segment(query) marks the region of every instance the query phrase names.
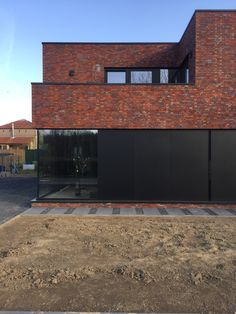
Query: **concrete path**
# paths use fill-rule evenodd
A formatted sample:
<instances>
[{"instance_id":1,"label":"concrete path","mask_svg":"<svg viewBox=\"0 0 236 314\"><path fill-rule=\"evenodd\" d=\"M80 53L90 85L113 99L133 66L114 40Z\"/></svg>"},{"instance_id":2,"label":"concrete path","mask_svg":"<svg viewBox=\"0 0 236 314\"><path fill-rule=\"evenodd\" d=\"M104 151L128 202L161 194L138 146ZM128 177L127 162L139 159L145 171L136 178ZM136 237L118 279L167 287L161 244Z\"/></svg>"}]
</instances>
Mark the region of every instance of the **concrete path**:
<instances>
[{"instance_id":1,"label":"concrete path","mask_svg":"<svg viewBox=\"0 0 236 314\"><path fill-rule=\"evenodd\" d=\"M21 213L30 207L30 202L36 195L36 191L37 187L36 183L38 178L32 177L28 177L16 176L14 177L8 177L0 178L0 224L8 220Z\"/></svg>"},{"instance_id":2,"label":"concrete path","mask_svg":"<svg viewBox=\"0 0 236 314\"><path fill-rule=\"evenodd\" d=\"M32 207L21 214L28 216L47 216L51 215L68 216L74 215L75 216L134 216L172 216L176 217L183 216L190 216L213 217L236 217L236 209L224 209L200 208L188 209L183 207L182 209L176 208L118 208L94 208L90 207L78 208L66 208L58 207L60 208L52 207Z\"/></svg>"}]
</instances>

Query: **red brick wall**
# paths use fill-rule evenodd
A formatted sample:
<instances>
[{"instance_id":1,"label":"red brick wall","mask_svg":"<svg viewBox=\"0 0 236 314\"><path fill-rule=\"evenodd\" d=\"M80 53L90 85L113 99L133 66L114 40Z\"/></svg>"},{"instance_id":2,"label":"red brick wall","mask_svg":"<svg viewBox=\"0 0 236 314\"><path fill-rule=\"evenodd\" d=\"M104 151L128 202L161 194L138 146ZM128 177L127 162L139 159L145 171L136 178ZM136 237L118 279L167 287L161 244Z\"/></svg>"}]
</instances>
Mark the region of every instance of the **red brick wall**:
<instances>
[{"instance_id":1,"label":"red brick wall","mask_svg":"<svg viewBox=\"0 0 236 314\"><path fill-rule=\"evenodd\" d=\"M96 44L43 44L43 82L50 82L95 83L104 83L104 67L175 67L179 65L176 62L177 44L172 43L168 44ZM72 77L69 76L69 71L73 69L76 74Z\"/></svg>"},{"instance_id":2,"label":"red brick wall","mask_svg":"<svg viewBox=\"0 0 236 314\"><path fill-rule=\"evenodd\" d=\"M235 97L234 93L227 93L226 89L222 87L215 88L208 85L204 90L193 85L156 85L152 86L146 85L139 86L135 85L121 85L117 86L111 85L33 85L33 97L34 101L33 114L37 119L38 128L154 128L236 128L236 120Z\"/></svg>"},{"instance_id":3,"label":"red brick wall","mask_svg":"<svg viewBox=\"0 0 236 314\"><path fill-rule=\"evenodd\" d=\"M204 88L205 85L225 86L231 86L231 90L235 93L236 81L236 11L232 12L219 12L201 12L196 14L196 56L197 54L196 63L196 83Z\"/></svg>"},{"instance_id":4,"label":"red brick wall","mask_svg":"<svg viewBox=\"0 0 236 314\"><path fill-rule=\"evenodd\" d=\"M236 46L236 12L213 11L215 12L196 12L182 38L179 44L127 45L70 45L44 44L44 84L33 84L33 120L38 128L236 128L236 102L235 98L236 78L235 52ZM191 81L196 83L192 85L112 85L95 84L87 85L69 83L87 82L102 83L104 79L103 67L122 67L143 66L169 67L179 65L191 50L193 56L190 60ZM67 75L70 69L75 69L75 76L71 78ZM48 82L63 82L68 84L45 84ZM100 71L96 71L96 64L100 65Z\"/></svg>"}]
</instances>

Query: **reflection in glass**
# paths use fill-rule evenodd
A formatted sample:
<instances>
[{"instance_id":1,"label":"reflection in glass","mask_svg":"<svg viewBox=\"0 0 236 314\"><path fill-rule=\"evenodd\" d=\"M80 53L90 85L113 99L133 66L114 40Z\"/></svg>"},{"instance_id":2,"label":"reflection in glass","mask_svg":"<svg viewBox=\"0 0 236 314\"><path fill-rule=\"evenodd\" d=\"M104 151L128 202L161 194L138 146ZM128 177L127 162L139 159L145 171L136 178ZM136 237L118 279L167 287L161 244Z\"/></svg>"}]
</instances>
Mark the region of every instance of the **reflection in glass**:
<instances>
[{"instance_id":1,"label":"reflection in glass","mask_svg":"<svg viewBox=\"0 0 236 314\"><path fill-rule=\"evenodd\" d=\"M186 68L186 78L184 83L190 84L189 83L189 70L190 69Z\"/></svg>"},{"instance_id":2,"label":"reflection in glass","mask_svg":"<svg viewBox=\"0 0 236 314\"><path fill-rule=\"evenodd\" d=\"M152 83L152 71L131 71L131 83Z\"/></svg>"},{"instance_id":3,"label":"reflection in glass","mask_svg":"<svg viewBox=\"0 0 236 314\"><path fill-rule=\"evenodd\" d=\"M126 83L126 74L125 72L111 71L112 72L107 72L107 83Z\"/></svg>"},{"instance_id":4,"label":"reflection in glass","mask_svg":"<svg viewBox=\"0 0 236 314\"><path fill-rule=\"evenodd\" d=\"M160 69L160 83L167 84L169 80L168 77L168 69Z\"/></svg>"},{"instance_id":5,"label":"reflection in glass","mask_svg":"<svg viewBox=\"0 0 236 314\"><path fill-rule=\"evenodd\" d=\"M97 198L97 130L39 130L39 198L67 199L70 198L89 199Z\"/></svg>"}]
</instances>

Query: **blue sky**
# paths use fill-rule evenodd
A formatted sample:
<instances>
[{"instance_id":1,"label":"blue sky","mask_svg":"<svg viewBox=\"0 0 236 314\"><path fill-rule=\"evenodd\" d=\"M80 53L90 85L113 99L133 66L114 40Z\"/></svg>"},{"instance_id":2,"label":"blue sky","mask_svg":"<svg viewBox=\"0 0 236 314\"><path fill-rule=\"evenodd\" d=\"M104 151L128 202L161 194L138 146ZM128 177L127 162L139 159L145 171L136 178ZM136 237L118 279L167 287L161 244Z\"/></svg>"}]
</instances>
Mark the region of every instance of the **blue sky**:
<instances>
[{"instance_id":1,"label":"blue sky","mask_svg":"<svg viewBox=\"0 0 236 314\"><path fill-rule=\"evenodd\" d=\"M236 9L236 0L116 0L0 0L0 124L23 118L31 120L31 82L42 82L42 49L41 42L48 41L78 41L87 42L106 41L110 42L115 41L166 42L179 41L195 9Z\"/></svg>"}]
</instances>

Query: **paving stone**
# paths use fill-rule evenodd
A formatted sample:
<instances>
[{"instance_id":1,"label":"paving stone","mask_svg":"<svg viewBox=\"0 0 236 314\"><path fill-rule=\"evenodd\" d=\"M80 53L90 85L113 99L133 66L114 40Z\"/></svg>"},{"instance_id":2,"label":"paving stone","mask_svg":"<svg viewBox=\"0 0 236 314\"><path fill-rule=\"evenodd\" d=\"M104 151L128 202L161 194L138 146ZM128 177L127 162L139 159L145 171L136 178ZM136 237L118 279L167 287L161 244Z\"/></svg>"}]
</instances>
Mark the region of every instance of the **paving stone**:
<instances>
[{"instance_id":1,"label":"paving stone","mask_svg":"<svg viewBox=\"0 0 236 314\"><path fill-rule=\"evenodd\" d=\"M209 216L209 214L205 211L204 211L200 208L190 208L189 210L193 215L200 216Z\"/></svg>"},{"instance_id":2,"label":"paving stone","mask_svg":"<svg viewBox=\"0 0 236 314\"><path fill-rule=\"evenodd\" d=\"M226 209L226 211L227 211L233 215L234 216L236 216L236 210L234 209Z\"/></svg>"},{"instance_id":3,"label":"paving stone","mask_svg":"<svg viewBox=\"0 0 236 314\"><path fill-rule=\"evenodd\" d=\"M157 208L143 208L144 215L149 215L151 216L156 215L160 216L161 215Z\"/></svg>"},{"instance_id":4,"label":"paving stone","mask_svg":"<svg viewBox=\"0 0 236 314\"><path fill-rule=\"evenodd\" d=\"M114 209L110 208L98 208L97 213L95 214L100 215L105 215L103 216L107 215L111 215L112 214L112 210Z\"/></svg>"},{"instance_id":5,"label":"paving stone","mask_svg":"<svg viewBox=\"0 0 236 314\"><path fill-rule=\"evenodd\" d=\"M179 209L186 215L192 215L192 213L188 210L190 209L184 208Z\"/></svg>"},{"instance_id":6,"label":"paving stone","mask_svg":"<svg viewBox=\"0 0 236 314\"><path fill-rule=\"evenodd\" d=\"M136 214L139 215L143 215L143 213L144 213L142 208L136 208L135 211L136 209Z\"/></svg>"},{"instance_id":7,"label":"paving stone","mask_svg":"<svg viewBox=\"0 0 236 314\"><path fill-rule=\"evenodd\" d=\"M91 209L92 208L75 208L74 212L73 210L73 215L88 215L88 214Z\"/></svg>"},{"instance_id":8,"label":"paving stone","mask_svg":"<svg viewBox=\"0 0 236 314\"><path fill-rule=\"evenodd\" d=\"M64 215L64 213L69 209L65 207L53 207L50 212L50 215L54 215L52 214L59 215Z\"/></svg>"},{"instance_id":9,"label":"paving stone","mask_svg":"<svg viewBox=\"0 0 236 314\"><path fill-rule=\"evenodd\" d=\"M120 208L113 208L112 213L114 215L120 215Z\"/></svg>"},{"instance_id":10,"label":"paving stone","mask_svg":"<svg viewBox=\"0 0 236 314\"><path fill-rule=\"evenodd\" d=\"M120 215L136 215L136 213L135 208L120 208Z\"/></svg>"},{"instance_id":11,"label":"paving stone","mask_svg":"<svg viewBox=\"0 0 236 314\"><path fill-rule=\"evenodd\" d=\"M169 215L174 216L185 216L185 215L181 209L177 208L166 208L166 212L167 211Z\"/></svg>"},{"instance_id":12,"label":"paving stone","mask_svg":"<svg viewBox=\"0 0 236 314\"><path fill-rule=\"evenodd\" d=\"M76 209L74 208L68 208L65 212L64 214L68 215L74 213L72 212Z\"/></svg>"},{"instance_id":13,"label":"paving stone","mask_svg":"<svg viewBox=\"0 0 236 314\"><path fill-rule=\"evenodd\" d=\"M234 212L230 212L233 210L228 209L214 208L214 212L215 212L220 216L224 217L224 216L228 217L226 216L232 216L236 215L236 210L234 215Z\"/></svg>"},{"instance_id":14,"label":"paving stone","mask_svg":"<svg viewBox=\"0 0 236 314\"><path fill-rule=\"evenodd\" d=\"M206 212L211 216L217 216L217 214L216 211L215 213L213 209L205 208L201 209Z\"/></svg>"},{"instance_id":15,"label":"paving stone","mask_svg":"<svg viewBox=\"0 0 236 314\"><path fill-rule=\"evenodd\" d=\"M45 209L40 212L40 215L45 215L49 213L52 209L53 208L49 207Z\"/></svg>"},{"instance_id":16,"label":"paving stone","mask_svg":"<svg viewBox=\"0 0 236 314\"><path fill-rule=\"evenodd\" d=\"M48 207L32 207L30 208L21 214L22 215L37 215L41 213L39 212L41 212L47 208Z\"/></svg>"},{"instance_id":17,"label":"paving stone","mask_svg":"<svg viewBox=\"0 0 236 314\"><path fill-rule=\"evenodd\" d=\"M97 212L97 208L90 208L89 212L88 213L88 214L95 215Z\"/></svg>"},{"instance_id":18,"label":"paving stone","mask_svg":"<svg viewBox=\"0 0 236 314\"><path fill-rule=\"evenodd\" d=\"M164 208L158 208L158 212L159 211L161 215L168 215L168 213L166 209Z\"/></svg>"}]
</instances>

